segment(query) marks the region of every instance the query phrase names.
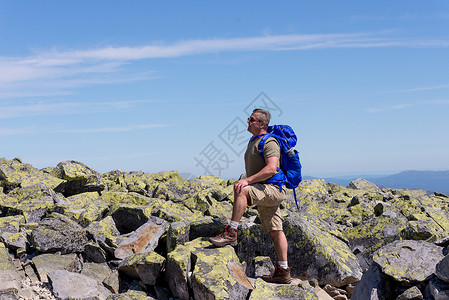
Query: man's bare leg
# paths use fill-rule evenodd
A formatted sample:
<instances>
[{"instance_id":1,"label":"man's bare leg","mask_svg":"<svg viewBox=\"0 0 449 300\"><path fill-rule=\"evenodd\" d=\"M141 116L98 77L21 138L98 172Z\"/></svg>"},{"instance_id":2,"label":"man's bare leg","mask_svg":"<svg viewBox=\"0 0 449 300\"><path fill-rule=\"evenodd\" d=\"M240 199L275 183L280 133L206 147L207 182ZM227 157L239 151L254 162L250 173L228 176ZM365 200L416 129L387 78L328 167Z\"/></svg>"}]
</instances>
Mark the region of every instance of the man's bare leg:
<instances>
[{"instance_id":1,"label":"man's bare leg","mask_svg":"<svg viewBox=\"0 0 449 300\"><path fill-rule=\"evenodd\" d=\"M278 259L278 261L287 261L288 243L285 235L283 231L281 230L273 230L275 231L270 231L269 233L273 240L276 254Z\"/></svg>"}]
</instances>

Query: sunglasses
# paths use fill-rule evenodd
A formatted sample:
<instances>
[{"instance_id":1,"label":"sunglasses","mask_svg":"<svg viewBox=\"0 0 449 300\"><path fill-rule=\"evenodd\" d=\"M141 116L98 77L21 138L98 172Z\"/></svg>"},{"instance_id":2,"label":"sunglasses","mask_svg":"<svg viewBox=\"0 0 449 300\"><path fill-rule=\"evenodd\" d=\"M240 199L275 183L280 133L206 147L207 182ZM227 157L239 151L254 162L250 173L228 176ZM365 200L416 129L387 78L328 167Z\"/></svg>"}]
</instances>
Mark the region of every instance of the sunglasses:
<instances>
[{"instance_id":1,"label":"sunglasses","mask_svg":"<svg viewBox=\"0 0 449 300\"><path fill-rule=\"evenodd\" d=\"M260 122L260 120L258 120L252 117L250 117L249 116L248 121L252 123L253 122L257 121Z\"/></svg>"}]
</instances>

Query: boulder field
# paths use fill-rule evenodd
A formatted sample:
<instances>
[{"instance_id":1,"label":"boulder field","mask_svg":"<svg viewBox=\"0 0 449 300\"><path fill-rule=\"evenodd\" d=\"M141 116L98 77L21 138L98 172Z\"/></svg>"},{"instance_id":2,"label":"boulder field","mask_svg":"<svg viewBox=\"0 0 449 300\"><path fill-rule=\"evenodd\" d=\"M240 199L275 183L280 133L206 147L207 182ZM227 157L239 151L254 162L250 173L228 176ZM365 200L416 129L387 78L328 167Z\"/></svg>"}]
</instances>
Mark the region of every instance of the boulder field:
<instances>
[{"instance_id":1,"label":"boulder field","mask_svg":"<svg viewBox=\"0 0 449 300\"><path fill-rule=\"evenodd\" d=\"M16 158L11 160L0 158L0 299L278 299L359 299L449 299L449 259L447 255L449 242L449 197L441 193L430 194L422 190L381 188L363 179L354 180L346 187L320 180L304 180L296 190L300 210L296 208L291 189L281 208L284 219L284 230L289 243L288 253L293 281L288 285L268 284L260 277L271 272L276 259L271 239L261 229L256 207L248 208L240 225L238 246L214 248L207 238L221 232L231 217L234 180L225 180L210 175L186 180L175 171L154 173L113 171L101 174L80 162L64 161L53 167L38 169Z\"/></svg>"}]
</instances>

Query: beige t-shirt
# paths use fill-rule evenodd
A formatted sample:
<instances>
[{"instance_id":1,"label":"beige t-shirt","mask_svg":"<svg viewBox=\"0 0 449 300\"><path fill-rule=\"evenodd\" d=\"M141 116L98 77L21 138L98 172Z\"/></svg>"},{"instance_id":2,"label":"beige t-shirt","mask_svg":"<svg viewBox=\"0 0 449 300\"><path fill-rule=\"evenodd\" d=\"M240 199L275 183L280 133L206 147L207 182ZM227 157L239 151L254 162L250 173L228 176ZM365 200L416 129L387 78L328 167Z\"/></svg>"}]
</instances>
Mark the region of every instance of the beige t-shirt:
<instances>
[{"instance_id":1,"label":"beige t-shirt","mask_svg":"<svg viewBox=\"0 0 449 300\"><path fill-rule=\"evenodd\" d=\"M257 173L265 167L266 163L258 151L258 145L261 139L262 138L258 138L248 144L248 147L245 153L244 158L245 162L246 176L249 177ZM280 166L280 147L277 141L274 137L269 137L266 141L264 145L263 152L264 157L266 158L275 156L279 158L278 167ZM267 182L263 181L262 183Z\"/></svg>"}]
</instances>

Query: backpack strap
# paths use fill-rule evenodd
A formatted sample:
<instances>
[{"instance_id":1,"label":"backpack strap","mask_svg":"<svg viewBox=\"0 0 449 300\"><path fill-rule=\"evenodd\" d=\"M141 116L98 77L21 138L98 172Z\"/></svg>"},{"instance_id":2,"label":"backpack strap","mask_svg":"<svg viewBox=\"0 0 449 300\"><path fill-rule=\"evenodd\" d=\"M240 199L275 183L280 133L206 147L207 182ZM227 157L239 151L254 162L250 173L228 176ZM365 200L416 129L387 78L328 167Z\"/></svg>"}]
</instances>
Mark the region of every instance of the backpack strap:
<instances>
[{"instance_id":1,"label":"backpack strap","mask_svg":"<svg viewBox=\"0 0 449 300\"><path fill-rule=\"evenodd\" d=\"M282 170L278 167L277 168L277 173L267 180L268 185L269 184L273 184L279 186L280 190L281 192L282 190L282 186L285 185L286 179L285 175ZM266 133L259 142L258 147L258 151L262 158L265 160L263 153L263 149L266 141L269 137L274 137L276 138L274 134L270 133Z\"/></svg>"}]
</instances>

